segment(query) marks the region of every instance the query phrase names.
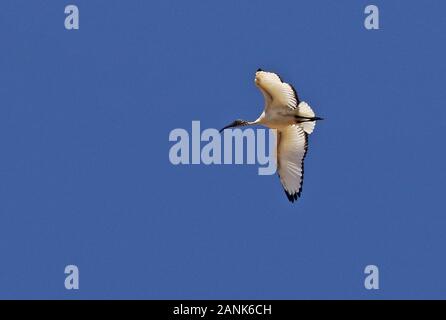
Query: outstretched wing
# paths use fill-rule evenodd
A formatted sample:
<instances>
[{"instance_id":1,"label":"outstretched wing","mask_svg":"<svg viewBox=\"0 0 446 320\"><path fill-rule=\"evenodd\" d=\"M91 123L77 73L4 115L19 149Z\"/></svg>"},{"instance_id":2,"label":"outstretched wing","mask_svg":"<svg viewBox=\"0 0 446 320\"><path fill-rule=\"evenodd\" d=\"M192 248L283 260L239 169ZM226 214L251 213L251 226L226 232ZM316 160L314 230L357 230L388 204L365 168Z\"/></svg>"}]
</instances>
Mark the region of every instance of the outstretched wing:
<instances>
[{"instance_id":1,"label":"outstretched wing","mask_svg":"<svg viewBox=\"0 0 446 320\"><path fill-rule=\"evenodd\" d=\"M256 74L255 82L257 86L261 91L265 98L265 109L271 107L288 107L293 110L296 109L299 103L299 99L297 94L293 86L289 84L282 81L280 77L276 74L271 72L262 71L258 71Z\"/></svg>"},{"instance_id":2,"label":"outstretched wing","mask_svg":"<svg viewBox=\"0 0 446 320\"><path fill-rule=\"evenodd\" d=\"M301 126L297 125L292 125L278 132L277 151L277 160L279 177L289 201L293 202L301 196L304 174L304 160L307 152L308 144L308 137Z\"/></svg>"}]
</instances>

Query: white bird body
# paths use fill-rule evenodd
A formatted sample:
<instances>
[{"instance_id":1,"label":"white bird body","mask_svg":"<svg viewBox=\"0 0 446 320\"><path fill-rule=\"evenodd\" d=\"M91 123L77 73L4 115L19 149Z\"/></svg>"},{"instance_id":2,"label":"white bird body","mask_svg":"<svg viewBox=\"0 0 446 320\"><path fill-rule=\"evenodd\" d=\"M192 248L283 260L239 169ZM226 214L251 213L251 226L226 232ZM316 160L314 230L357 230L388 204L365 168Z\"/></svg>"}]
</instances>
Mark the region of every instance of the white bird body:
<instances>
[{"instance_id":1,"label":"white bird body","mask_svg":"<svg viewBox=\"0 0 446 320\"><path fill-rule=\"evenodd\" d=\"M255 83L264 96L265 102L264 110L258 119L252 122L237 120L223 129L240 126L253 125L262 125L272 129L277 129L277 155L278 173L285 192L289 200L293 203L301 194L303 181L304 167L303 163L308 147L308 135L312 133L315 127L316 120L322 120L322 118L316 117L310 106L305 102L300 102L295 90L290 84L283 82L277 74L259 69L256 73L255 79Z\"/></svg>"},{"instance_id":2,"label":"white bird body","mask_svg":"<svg viewBox=\"0 0 446 320\"><path fill-rule=\"evenodd\" d=\"M265 99L264 111L258 119L250 124L260 124L272 129L276 129L280 130L296 123L296 117L314 117L315 115L307 103L303 102L299 103L296 91L294 89L290 84L283 82L277 74L263 71L256 71L255 85L260 89Z\"/></svg>"}]
</instances>

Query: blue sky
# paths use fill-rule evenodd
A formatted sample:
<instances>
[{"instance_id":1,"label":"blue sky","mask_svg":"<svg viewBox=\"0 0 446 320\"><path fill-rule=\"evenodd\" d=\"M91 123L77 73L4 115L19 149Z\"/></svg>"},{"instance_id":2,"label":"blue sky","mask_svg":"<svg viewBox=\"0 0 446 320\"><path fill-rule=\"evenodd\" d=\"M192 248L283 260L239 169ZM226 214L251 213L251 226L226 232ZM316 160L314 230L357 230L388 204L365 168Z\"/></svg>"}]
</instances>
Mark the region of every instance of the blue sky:
<instances>
[{"instance_id":1,"label":"blue sky","mask_svg":"<svg viewBox=\"0 0 446 320\"><path fill-rule=\"evenodd\" d=\"M277 298L288 299L311 298L446 298L445 217L444 207L445 173L444 132L446 128L445 3L441 1L373 1L380 9L381 30L367 31L363 26L365 1L186 1L71 1L80 9L80 30L64 30L64 3L59 1L4 1L0 2L0 151L0 298ZM173 166L169 161L169 132L175 128L190 128L192 120L200 120L202 128L220 128L236 118L255 119L260 114L264 100L253 84L254 71L259 67L280 73L324 119L310 138L302 197L295 205L288 202L276 176L258 176L256 165ZM380 291L365 291L363 268L372 263L380 269ZM80 291L67 291L64 287L64 267L72 263L80 268Z\"/></svg>"}]
</instances>

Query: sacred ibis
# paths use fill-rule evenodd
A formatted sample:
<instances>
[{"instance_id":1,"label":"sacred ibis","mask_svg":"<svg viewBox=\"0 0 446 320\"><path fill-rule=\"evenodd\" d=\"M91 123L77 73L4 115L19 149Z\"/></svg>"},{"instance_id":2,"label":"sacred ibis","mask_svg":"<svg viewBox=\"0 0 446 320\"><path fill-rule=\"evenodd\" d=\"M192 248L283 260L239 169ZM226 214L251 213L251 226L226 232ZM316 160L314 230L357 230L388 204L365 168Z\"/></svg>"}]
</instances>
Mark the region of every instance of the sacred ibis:
<instances>
[{"instance_id":1,"label":"sacred ibis","mask_svg":"<svg viewBox=\"0 0 446 320\"><path fill-rule=\"evenodd\" d=\"M317 120L322 120L322 118L317 117L309 105L305 102L299 100L297 93L293 86L287 83L283 82L279 75L272 72L268 72L258 69L255 75L255 85L259 88L265 99L265 103L264 110L258 119L254 121L236 120L224 128L220 132L229 128L252 125L262 125L277 130L277 145L276 143L277 170L279 177L287 197L292 202L296 201L301 196L304 172L304 161L308 147L308 135L313 132Z\"/></svg>"}]
</instances>

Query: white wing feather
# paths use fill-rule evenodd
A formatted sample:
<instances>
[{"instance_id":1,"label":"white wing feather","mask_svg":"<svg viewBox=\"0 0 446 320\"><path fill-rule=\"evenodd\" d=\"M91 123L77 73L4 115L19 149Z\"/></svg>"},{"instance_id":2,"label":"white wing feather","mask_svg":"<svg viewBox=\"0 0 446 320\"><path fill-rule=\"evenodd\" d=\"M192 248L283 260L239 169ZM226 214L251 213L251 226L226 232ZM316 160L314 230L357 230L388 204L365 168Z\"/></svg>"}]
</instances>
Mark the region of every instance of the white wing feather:
<instances>
[{"instance_id":1,"label":"white wing feather","mask_svg":"<svg viewBox=\"0 0 446 320\"><path fill-rule=\"evenodd\" d=\"M256 84L262 92L265 98L265 109L271 107L287 107L293 110L297 107L298 103L298 99L297 94L293 87L289 83L284 83L277 74L263 71L256 72Z\"/></svg>"},{"instance_id":2,"label":"white wing feather","mask_svg":"<svg viewBox=\"0 0 446 320\"><path fill-rule=\"evenodd\" d=\"M305 102L300 102L297 109L298 109L298 115L306 117L313 117L316 115L315 114L309 105ZM307 134L311 134L314 130L316 123L316 121L311 121L307 122L303 122L299 124Z\"/></svg>"},{"instance_id":3,"label":"white wing feather","mask_svg":"<svg viewBox=\"0 0 446 320\"><path fill-rule=\"evenodd\" d=\"M301 126L297 125L291 125L278 132L277 153L278 175L288 198L292 203L301 195L304 173L304 159L306 155L308 145L307 140L307 135Z\"/></svg>"}]
</instances>

